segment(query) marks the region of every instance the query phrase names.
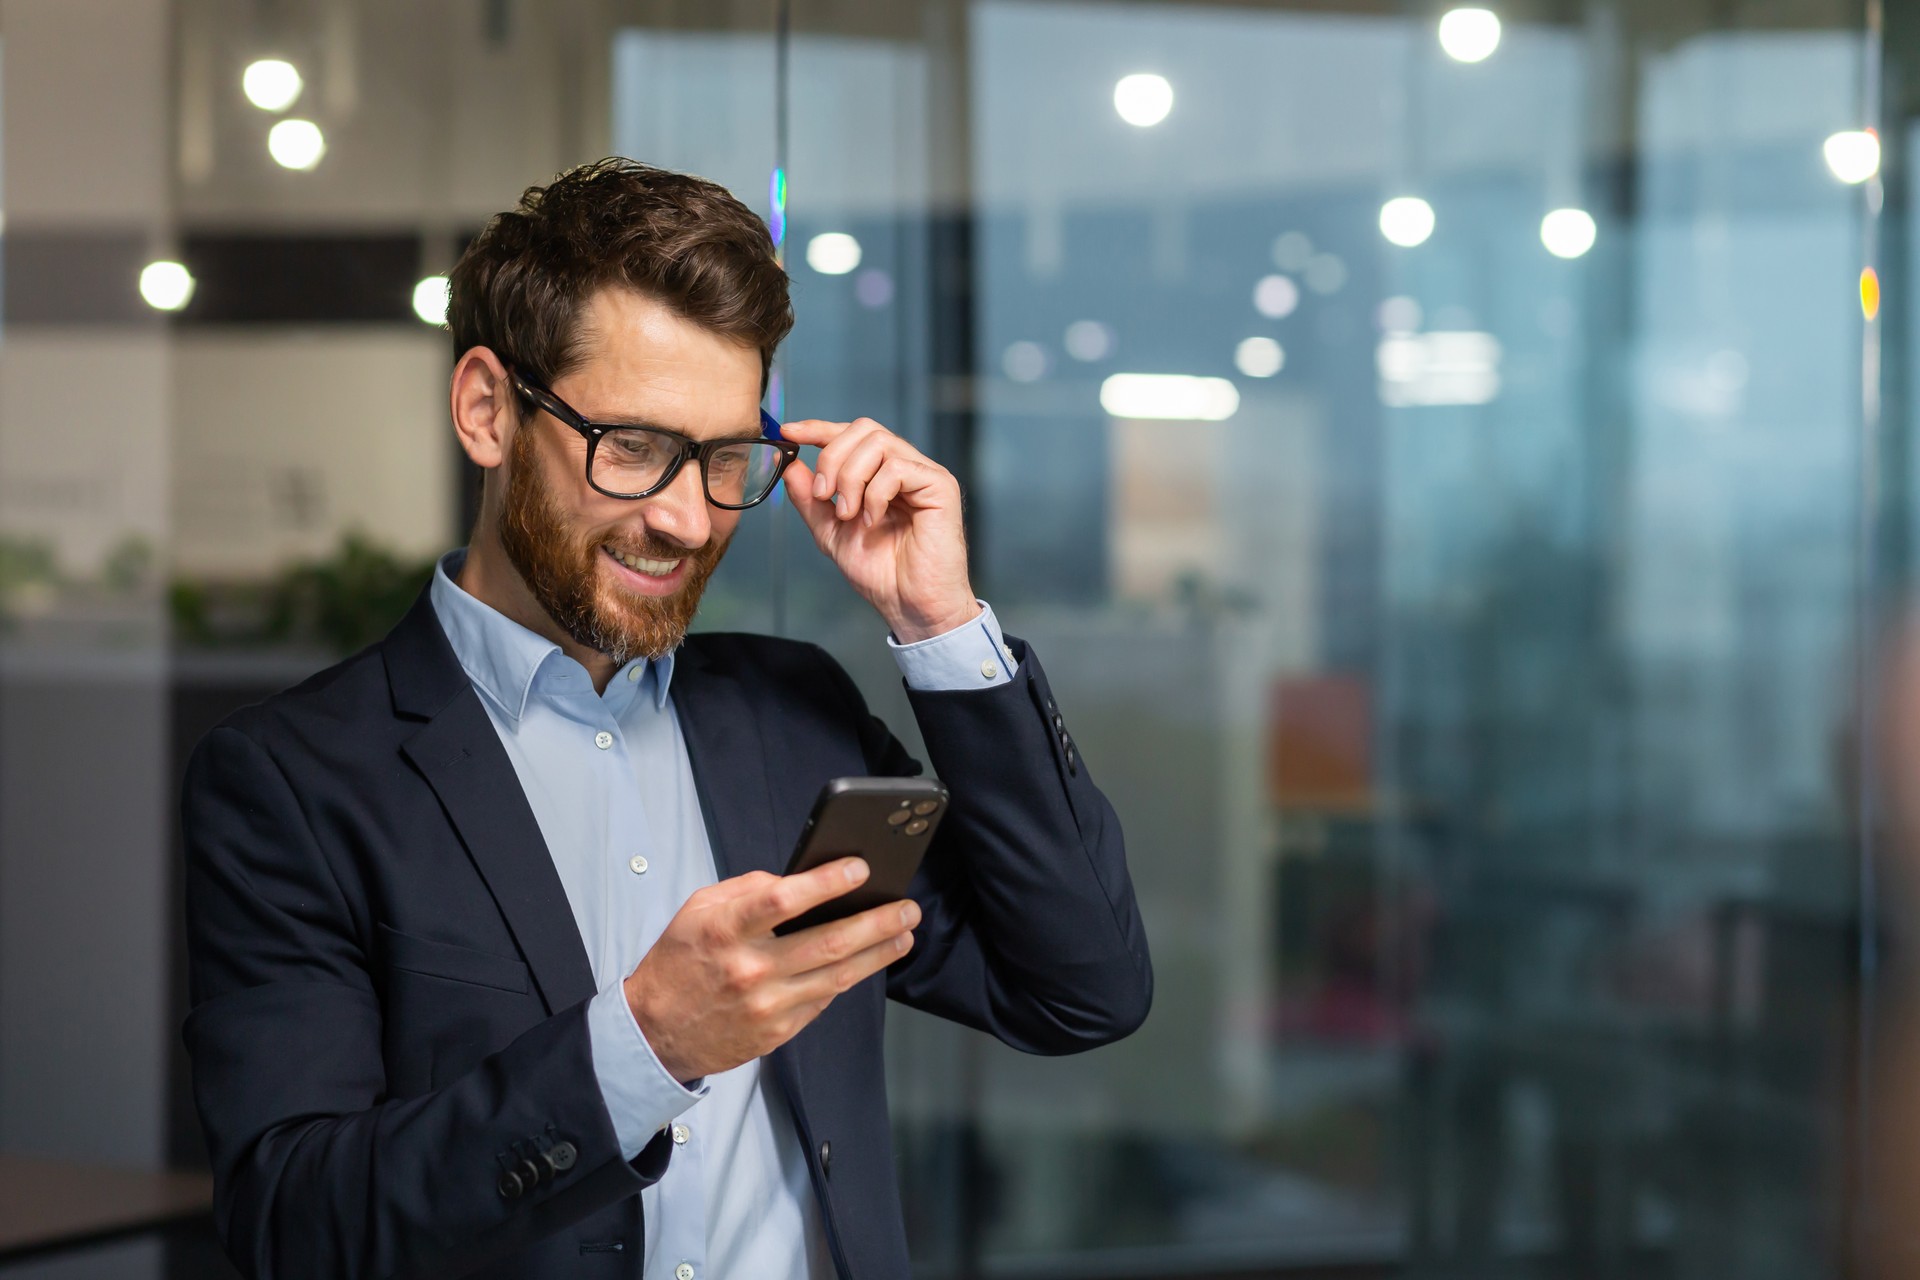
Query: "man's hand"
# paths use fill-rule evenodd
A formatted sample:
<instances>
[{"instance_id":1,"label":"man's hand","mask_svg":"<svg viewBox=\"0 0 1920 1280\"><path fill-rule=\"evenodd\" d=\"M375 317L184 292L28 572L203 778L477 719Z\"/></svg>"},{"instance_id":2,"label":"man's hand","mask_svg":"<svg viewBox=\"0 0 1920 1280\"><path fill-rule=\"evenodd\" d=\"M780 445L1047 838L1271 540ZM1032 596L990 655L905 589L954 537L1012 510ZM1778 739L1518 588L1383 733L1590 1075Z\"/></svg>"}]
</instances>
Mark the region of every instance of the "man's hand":
<instances>
[{"instance_id":1,"label":"man's hand","mask_svg":"<svg viewBox=\"0 0 1920 1280\"><path fill-rule=\"evenodd\" d=\"M878 610L899 642L910 643L950 631L980 615L968 575L959 486L953 475L873 419L862 418L848 424L809 420L782 425L782 436L798 443L821 446L816 470L797 460L784 475L789 495L819 545L855 588Z\"/></svg>"},{"instance_id":2,"label":"man's hand","mask_svg":"<svg viewBox=\"0 0 1920 1280\"><path fill-rule=\"evenodd\" d=\"M815 1018L839 995L908 952L921 911L911 900L889 904L777 938L773 927L845 893L868 878L867 864L859 858L845 858L790 877L755 871L700 890L691 896L623 985L628 1003L655 1056L674 1078L684 1082L739 1066L784 1044Z\"/></svg>"}]
</instances>

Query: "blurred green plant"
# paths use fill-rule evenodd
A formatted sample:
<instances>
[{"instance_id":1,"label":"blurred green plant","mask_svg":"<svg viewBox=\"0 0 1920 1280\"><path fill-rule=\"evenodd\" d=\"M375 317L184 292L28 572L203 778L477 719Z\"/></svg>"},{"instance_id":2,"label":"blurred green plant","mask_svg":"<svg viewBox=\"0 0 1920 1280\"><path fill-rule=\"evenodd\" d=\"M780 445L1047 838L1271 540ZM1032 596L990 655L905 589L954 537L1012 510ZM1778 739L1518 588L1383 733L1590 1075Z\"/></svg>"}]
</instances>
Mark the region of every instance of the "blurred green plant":
<instances>
[{"instance_id":1,"label":"blurred green plant","mask_svg":"<svg viewBox=\"0 0 1920 1280\"><path fill-rule=\"evenodd\" d=\"M407 560L357 534L348 534L335 553L324 559L294 564L265 582L214 582L180 578L170 584L170 603L176 641L189 646L205 648L320 646L339 654L351 653L381 638L398 622L431 577L436 559Z\"/></svg>"}]
</instances>

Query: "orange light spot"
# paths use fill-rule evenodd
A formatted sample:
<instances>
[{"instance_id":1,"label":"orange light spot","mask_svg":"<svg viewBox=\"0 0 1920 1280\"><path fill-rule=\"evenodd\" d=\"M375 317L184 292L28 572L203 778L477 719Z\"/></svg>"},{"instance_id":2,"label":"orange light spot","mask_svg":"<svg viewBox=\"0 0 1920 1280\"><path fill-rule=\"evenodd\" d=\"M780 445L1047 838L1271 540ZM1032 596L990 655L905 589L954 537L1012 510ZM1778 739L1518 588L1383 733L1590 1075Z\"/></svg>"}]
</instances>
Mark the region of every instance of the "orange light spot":
<instances>
[{"instance_id":1,"label":"orange light spot","mask_svg":"<svg viewBox=\"0 0 1920 1280\"><path fill-rule=\"evenodd\" d=\"M1882 301L1880 284L1876 270L1870 267L1862 272L1860 279L1860 299L1865 318L1869 321L1876 320Z\"/></svg>"}]
</instances>

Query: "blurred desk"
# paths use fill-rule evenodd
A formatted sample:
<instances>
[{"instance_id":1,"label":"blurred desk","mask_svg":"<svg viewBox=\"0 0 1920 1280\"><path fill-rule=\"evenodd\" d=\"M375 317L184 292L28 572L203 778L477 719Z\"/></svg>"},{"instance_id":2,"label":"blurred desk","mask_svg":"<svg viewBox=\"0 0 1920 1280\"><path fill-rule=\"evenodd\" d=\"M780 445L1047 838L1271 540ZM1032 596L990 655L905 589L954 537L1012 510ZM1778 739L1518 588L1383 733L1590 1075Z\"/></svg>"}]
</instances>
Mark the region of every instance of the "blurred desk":
<instances>
[{"instance_id":1,"label":"blurred desk","mask_svg":"<svg viewBox=\"0 0 1920 1280\"><path fill-rule=\"evenodd\" d=\"M199 1223L212 1211L212 1179L210 1174L142 1171L0 1155L0 1265L27 1257L89 1246L132 1235Z\"/></svg>"}]
</instances>

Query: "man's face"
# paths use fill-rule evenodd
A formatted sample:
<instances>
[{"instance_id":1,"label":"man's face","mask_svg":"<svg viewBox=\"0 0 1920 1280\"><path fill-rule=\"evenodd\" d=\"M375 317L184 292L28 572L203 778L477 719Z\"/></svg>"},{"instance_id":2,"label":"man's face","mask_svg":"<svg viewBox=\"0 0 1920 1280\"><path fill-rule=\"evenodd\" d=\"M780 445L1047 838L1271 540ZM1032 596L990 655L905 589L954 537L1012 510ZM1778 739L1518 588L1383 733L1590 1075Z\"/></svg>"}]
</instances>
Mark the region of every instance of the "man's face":
<instances>
[{"instance_id":1,"label":"man's face","mask_svg":"<svg viewBox=\"0 0 1920 1280\"><path fill-rule=\"evenodd\" d=\"M705 498L699 466L690 459L664 490L644 500L610 499L591 488L586 477L587 440L563 423L522 403L510 450L499 532L506 552L540 606L575 641L623 663L635 657L662 658L682 641L710 575L725 551L741 513L712 507ZM758 351L707 331L652 299L626 289L606 289L584 309L582 336L587 357L549 389L590 422L657 426L697 439L757 435L761 364Z\"/></svg>"}]
</instances>

